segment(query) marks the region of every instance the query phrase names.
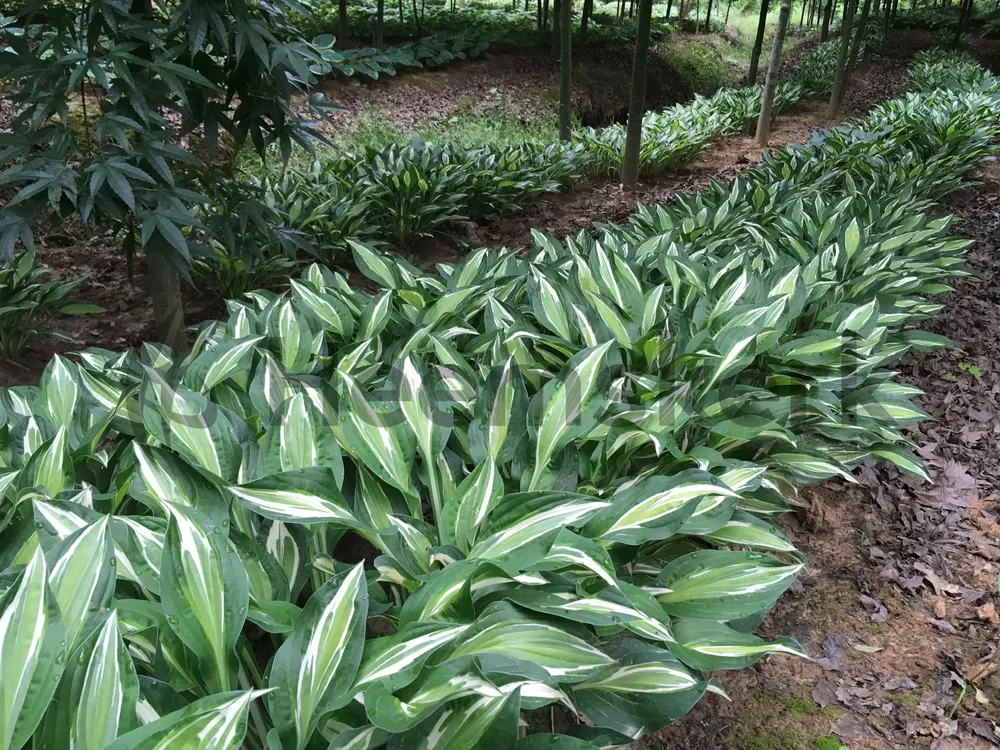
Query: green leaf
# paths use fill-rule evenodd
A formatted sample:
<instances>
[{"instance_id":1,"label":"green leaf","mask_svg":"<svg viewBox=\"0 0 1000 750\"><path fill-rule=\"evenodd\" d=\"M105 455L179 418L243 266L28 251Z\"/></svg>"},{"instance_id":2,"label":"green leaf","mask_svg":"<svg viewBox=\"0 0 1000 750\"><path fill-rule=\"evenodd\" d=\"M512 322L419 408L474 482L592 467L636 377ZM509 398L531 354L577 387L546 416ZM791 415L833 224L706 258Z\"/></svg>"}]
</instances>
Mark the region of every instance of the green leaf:
<instances>
[{"instance_id":1,"label":"green leaf","mask_svg":"<svg viewBox=\"0 0 1000 750\"><path fill-rule=\"evenodd\" d=\"M265 517L284 522L301 524L322 522L335 524L347 528L363 528L353 515L349 506L337 487L336 476L332 469L317 466L278 473L242 485L229 487L230 491L248 508Z\"/></svg>"},{"instance_id":2,"label":"green leaf","mask_svg":"<svg viewBox=\"0 0 1000 750\"><path fill-rule=\"evenodd\" d=\"M20 748L27 743L46 710L61 677L65 663L64 628L57 603L47 583L48 570L41 548L36 548L16 583L0 598L0 746L7 748Z\"/></svg>"},{"instance_id":3,"label":"green leaf","mask_svg":"<svg viewBox=\"0 0 1000 750\"><path fill-rule=\"evenodd\" d=\"M244 692L226 692L209 695L122 736L108 746L106 750L166 750L170 748L197 748L201 750L236 750L241 747L246 733L247 715L252 701L269 691L248 691Z\"/></svg>"},{"instance_id":4,"label":"green leaf","mask_svg":"<svg viewBox=\"0 0 1000 750\"><path fill-rule=\"evenodd\" d=\"M684 555L668 564L658 576L656 597L667 613L679 617L729 621L753 615L769 608L792 583L805 564L786 565L771 556L758 553L715 550L701 550Z\"/></svg>"},{"instance_id":5,"label":"green leaf","mask_svg":"<svg viewBox=\"0 0 1000 750\"><path fill-rule=\"evenodd\" d=\"M286 747L304 749L323 715L344 705L354 696L351 690L360 663L365 640L365 622L368 610L367 587L363 565L359 564L346 573L333 578L310 597L293 632L274 657L269 685L274 690L269 699L269 707Z\"/></svg>"},{"instance_id":6,"label":"green leaf","mask_svg":"<svg viewBox=\"0 0 1000 750\"><path fill-rule=\"evenodd\" d=\"M247 575L237 555L231 549L222 529L196 510L166 503L165 507L170 514L161 567L161 589L163 608L170 626L180 638L198 657L207 683L217 692L226 691L232 683L236 665L233 650L245 619L249 599Z\"/></svg>"}]
</instances>

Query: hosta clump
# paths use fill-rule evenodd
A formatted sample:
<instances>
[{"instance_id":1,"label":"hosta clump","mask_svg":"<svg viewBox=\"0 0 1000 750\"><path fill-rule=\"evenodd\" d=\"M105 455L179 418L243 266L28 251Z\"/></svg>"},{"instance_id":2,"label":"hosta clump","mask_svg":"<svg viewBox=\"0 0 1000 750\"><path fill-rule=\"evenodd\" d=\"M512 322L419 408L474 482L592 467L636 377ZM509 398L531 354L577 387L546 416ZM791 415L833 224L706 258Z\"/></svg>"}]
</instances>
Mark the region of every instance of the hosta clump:
<instances>
[{"instance_id":1,"label":"hosta clump","mask_svg":"<svg viewBox=\"0 0 1000 750\"><path fill-rule=\"evenodd\" d=\"M49 336L72 340L61 331L50 327L57 316L101 312L101 308L85 303L70 303L66 300L82 282L82 277L65 283L51 278L51 271L37 264L35 252L23 252L8 261L0 260L0 355L15 358L21 354L28 343L37 338Z\"/></svg>"},{"instance_id":2,"label":"hosta clump","mask_svg":"<svg viewBox=\"0 0 1000 750\"><path fill-rule=\"evenodd\" d=\"M825 191L784 172L802 161L766 163L728 195L720 185L597 241L585 234L561 242L539 233L532 254L480 250L432 275L355 243L355 265L383 289L372 296L314 265L283 294L259 292L231 305L227 322L206 325L184 358L155 345L121 355L95 350L51 361L39 387L3 390L4 589L2 629L4 684L31 698L8 709L5 744L20 748L35 732L53 747L71 746L82 735L112 749L182 746L196 735L199 748L407 747L468 748L490 741L517 747L519 711L560 703L585 718L574 735L620 746L683 715L714 684L702 672L745 667L766 653L802 653L790 638L767 643L751 632L804 563L771 517L787 510L798 486L841 475L868 456L893 461L904 471L925 475L899 430L922 415L888 367L907 351L943 343L913 327L935 307L922 298L958 272L963 243L946 236L947 220L922 217L925 174L914 151L909 195L879 193L895 163L871 159L854 184ZM338 542L348 534L378 550L373 569L343 562ZM928 118L967 116L936 94L923 100ZM15 634L32 632L37 649L24 648ZM911 129L909 116L877 125Z\"/></svg>"}]
</instances>

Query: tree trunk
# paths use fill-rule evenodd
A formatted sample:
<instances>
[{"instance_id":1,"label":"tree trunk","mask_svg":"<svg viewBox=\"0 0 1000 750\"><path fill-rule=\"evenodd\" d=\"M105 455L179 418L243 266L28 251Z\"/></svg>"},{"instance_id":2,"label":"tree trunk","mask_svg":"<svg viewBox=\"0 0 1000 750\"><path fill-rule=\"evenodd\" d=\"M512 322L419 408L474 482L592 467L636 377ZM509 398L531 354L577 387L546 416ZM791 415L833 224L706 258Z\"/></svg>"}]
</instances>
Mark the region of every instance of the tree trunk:
<instances>
[{"instance_id":1,"label":"tree trunk","mask_svg":"<svg viewBox=\"0 0 1000 750\"><path fill-rule=\"evenodd\" d=\"M711 33L711 19L713 4L713 0L708 0L707 10L705 20L705 33Z\"/></svg>"},{"instance_id":2,"label":"tree trunk","mask_svg":"<svg viewBox=\"0 0 1000 750\"><path fill-rule=\"evenodd\" d=\"M963 0L960 5L958 21L956 25L953 43L953 47L958 48L960 44L962 34L965 26L968 20L968 16L971 15L972 0Z\"/></svg>"},{"instance_id":3,"label":"tree trunk","mask_svg":"<svg viewBox=\"0 0 1000 750\"><path fill-rule=\"evenodd\" d=\"M783 0L779 12L778 26L773 43L762 100L761 109L757 124L756 137L757 144L762 148L767 146L769 138L775 92L777 85L783 45L791 11L790 0Z\"/></svg>"},{"instance_id":4,"label":"tree trunk","mask_svg":"<svg viewBox=\"0 0 1000 750\"><path fill-rule=\"evenodd\" d=\"M581 47L586 45L587 41L589 21L593 6L593 0L584 0L583 4L579 39L579 43Z\"/></svg>"},{"instance_id":5,"label":"tree trunk","mask_svg":"<svg viewBox=\"0 0 1000 750\"><path fill-rule=\"evenodd\" d=\"M376 49L380 50L384 48L384 0L377 0L377 10L374 40Z\"/></svg>"},{"instance_id":6,"label":"tree trunk","mask_svg":"<svg viewBox=\"0 0 1000 750\"><path fill-rule=\"evenodd\" d=\"M665 17L668 19L670 18L673 2L673 0L668 0L667 12Z\"/></svg>"},{"instance_id":7,"label":"tree trunk","mask_svg":"<svg viewBox=\"0 0 1000 750\"><path fill-rule=\"evenodd\" d=\"M154 323L154 332L156 340L171 347L177 354L187 351L187 342L179 278L177 274L160 253L154 251L147 253L147 264L150 293L153 305Z\"/></svg>"},{"instance_id":8,"label":"tree trunk","mask_svg":"<svg viewBox=\"0 0 1000 750\"><path fill-rule=\"evenodd\" d=\"M748 85L752 86L756 84L760 57L761 55L768 11L768 0L761 0L761 6L756 37L752 51L747 80Z\"/></svg>"},{"instance_id":9,"label":"tree trunk","mask_svg":"<svg viewBox=\"0 0 1000 750\"><path fill-rule=\"evenodd\" d=\"M866 41L867 26L871 10L872 0L864 0L864 2L853 44L851 48L847 69L847 74L844 86L845 92L850 80L851 76L858 62Z\"/></svg>"},{"instance_id":10,"label":"tree trunk","mask_svg":"<svg viewBox=\"0 0 1000 750\"><path fill-rule=\"evenodd\" d=\"M882 33L883 41L888 34L891 15L891 4L890 0L886 0L883 4Z\"/></svg>"},{"instance_id":11,"label":"tree trunk","mask_svg":"<svg viewBox=\"0 0 1000 750\"><path fill-rule=\"evenodd\" d=\"M728 21L730 14L732 2L732 0L728 0L727 5L726 14L725 18L724 25L728 26Z\"/></svg>"},{"instance_id":12,"label":"tree trunk","mask_svg":"<svg viewBox=\"0 0 1000 750\"><path fill-rule=\"evenodd\" d=\"M639 160L641 147L642 125L645 109L644 103L652 8L652 0L640 0L639 15L632 77L630 103L627 125L625 149L623 162L622 181L625 188L633 188L637 185L640 165Z\"/></svg>"},{"instance_id":13,"label":"tree trunk","mask_svg":"<svg viewBox=\"0 0 1000 750\"><path fill-rule=\"evenodd\" d=\"M542 10L542 24L541 28L544 29L548 28L549 16L549 0L543 0Z\"/></svg>"},{"instance_id":14,"label":"tree trunk","mask_svg":"<svg viewBox=\"0 0 1000 750\"><path fill-rule=\"evenodd\" d=\"M349 33L349 26L347 10L347 0L339 0L338 9L338 46L342 48L346 45Z\"/></svg>"},{"instance_id":15,"label":"tree trunk","mask_svg":"<svg viewBox=\"0 0 1000 750\"><path fill-rule=\"evenodd\" d=\"M572 70L571 45L572 39L572 0L560 0L560 30L561 34L559 124L559 138L564 141L569 141L571 137L571 92Z\"/></svg>"},{"instance_id":16,"label":"tree trunk","mask_svg":"<svg viewBox=\"0 0 1000 750\"><path fill-rule=\"evenodd\" d=\"M553 58L559 57L561 41L560 31L562 16L561 7L564 0L553 0L553 25L551 39L551 54Z\"/></svg>"},{"instance_id":17,"label":"tree trunk","mask_svg":"<svg viewBox=\"0 0 1000 750\"><path fill-rule=\"evenodd\" d=\"M845 16L841 32L840 50L835 78L828 113L829 119L836 118L839 114L842 96L846 81L847 73L847 65L850 48L851 34L853 23L855 0L845 0Z\"/></svg>"},{"instance_id":18,"label":"tree trunk","mask_svg":"<svg viewBox=\"0 0 1000 750\"><path fill-rule=\"evenodd\" d=\"M799 22L798 24L800 28L804 26L805 17L807 2L807 0L802 0L802 5L801 9Z\"/></svg>"},{"instance_id":19,"label":"tree trunk","mask_svg":"<svg viewBox=\"0 0 1000 750\"><path fill-rule=\"evenodd\" d=\"M833 0L827 0L823 13L820 39L821 43L827 41L829 34L829 27L833 9Z\"/></svg>"}]
</instances>

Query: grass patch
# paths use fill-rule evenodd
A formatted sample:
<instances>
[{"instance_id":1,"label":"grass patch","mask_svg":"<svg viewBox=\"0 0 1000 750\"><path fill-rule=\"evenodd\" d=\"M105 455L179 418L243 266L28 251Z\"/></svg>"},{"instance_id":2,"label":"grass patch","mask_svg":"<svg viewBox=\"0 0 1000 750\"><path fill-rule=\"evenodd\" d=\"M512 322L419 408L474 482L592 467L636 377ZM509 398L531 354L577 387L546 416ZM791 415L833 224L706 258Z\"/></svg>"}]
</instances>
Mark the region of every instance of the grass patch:
<instances>
[{"instance_id":1,"label":"grass patch","mask_svg":"<svg viewBox=\"0 0 1000 750\"><path fill-rule=\"evenodd\" d=\"M824 735L826 736L817 737L814 746L815 750L847 750L846 746L842 744L839 738L833 735Z\"/></svg>"},{"instance_id":2,"label":"grass patch","mask_svg":"<svg viewBox=\"0 0 1000 750\"><path fill-rule=\"evenodd\" d=\"M733 86L739 84L739 77L724 57L717 45L721 44L733 48L720 38L716 44L699 41L683 41L675 37L660 48L660 55L674 67L695 93L709 95L724 87Z\"/></svg>"}]
</instances>

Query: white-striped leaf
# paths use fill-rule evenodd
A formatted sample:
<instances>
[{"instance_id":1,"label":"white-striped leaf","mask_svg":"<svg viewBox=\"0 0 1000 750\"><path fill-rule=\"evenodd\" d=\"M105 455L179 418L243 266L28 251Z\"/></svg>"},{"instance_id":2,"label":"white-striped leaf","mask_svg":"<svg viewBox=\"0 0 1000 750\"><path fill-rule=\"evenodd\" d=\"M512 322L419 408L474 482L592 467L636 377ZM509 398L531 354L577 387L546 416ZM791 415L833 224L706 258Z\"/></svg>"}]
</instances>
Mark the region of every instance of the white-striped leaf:
<instances>
[{"instance_id":1,"label":"white-striped leaf","mask_svg":"<svg viewBox=\"0 0 1000 750\"><path fill-rule=\"evenodd\" d=\"M367 587L363 565L359 564L346 573L333 578L310 597L294 630L274 657L269 685L274 691L269 698L269 706L286 748L302 749L306 746L323 715L346 704L352 696L350 689L357 673L364 645L368 604Z\"/></svg>"},{"instance_id":2,"label":"white-striped leaf","mask_svg":"<svg viewBox=\"0 0 1000 750\"><path fill-rule=\"evenodd\" d=\"M164 504L170 514L161 567L161 592L163 608L170 626L185 645L197 655L207 684L217 691L226 691L233 683L236 664L233 650L245 619L249 600L247 575L221 528L194 509Z\"/></svg>"}]
</instances>

